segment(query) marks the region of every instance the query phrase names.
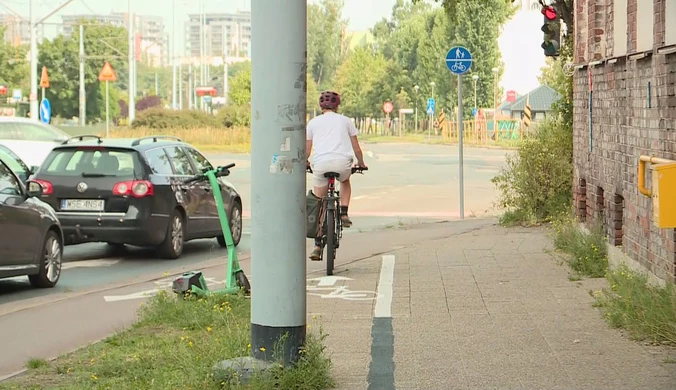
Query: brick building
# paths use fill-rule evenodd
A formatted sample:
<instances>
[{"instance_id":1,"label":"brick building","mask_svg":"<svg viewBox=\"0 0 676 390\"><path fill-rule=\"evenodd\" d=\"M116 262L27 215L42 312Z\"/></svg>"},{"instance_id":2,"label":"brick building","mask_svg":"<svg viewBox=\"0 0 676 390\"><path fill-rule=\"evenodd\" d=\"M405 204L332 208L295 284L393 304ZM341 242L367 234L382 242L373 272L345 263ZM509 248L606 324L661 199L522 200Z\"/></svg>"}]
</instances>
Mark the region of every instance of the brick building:
<instances>
[{"instance_id":1,"label":"brick building","mask_svg":"<svg viewBox=\"0 0 676 390\"><path fill-rule=\"evenodd\" d=\"M673 281L676 276L676 235L674 229L659 229L653 224L651 199L640 194L637 187L637 168L639 155L651 155L676 160L676 0L575 0L574 9L575 16L574 133L574 189L577 214L581 220L599 220L603 222L611 244L621 249L610 253L625 253L622 257L630 259L629 263L640 264L662 281ZM648 171L646 178L649 187L651 178Z\"/></svg>"}]
</instances>

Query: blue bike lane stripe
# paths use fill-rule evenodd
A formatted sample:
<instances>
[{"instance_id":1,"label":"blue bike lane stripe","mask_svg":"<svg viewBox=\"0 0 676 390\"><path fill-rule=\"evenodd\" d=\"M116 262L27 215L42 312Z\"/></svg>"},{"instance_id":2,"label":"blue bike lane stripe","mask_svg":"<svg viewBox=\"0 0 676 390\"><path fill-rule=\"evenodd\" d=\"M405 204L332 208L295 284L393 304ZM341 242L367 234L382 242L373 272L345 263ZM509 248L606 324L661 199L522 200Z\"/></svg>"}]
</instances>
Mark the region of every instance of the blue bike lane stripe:
<instances>
[{"instance_id":1,"label":"blue bike lane stripe","mask_svg":"<svg viewBox=\"0 0 676 390\"><path fill-rule=\"evenodd\" d=\"M395 366L394 359L394 338L392 320L392 304L394 275L395 255L383 255L378 286L378 296L374 310L373 322L371 334L372 338L371 351L371 360L368 378L368 390L395 390L394 375Z\"/></svg>"}]
</instances>

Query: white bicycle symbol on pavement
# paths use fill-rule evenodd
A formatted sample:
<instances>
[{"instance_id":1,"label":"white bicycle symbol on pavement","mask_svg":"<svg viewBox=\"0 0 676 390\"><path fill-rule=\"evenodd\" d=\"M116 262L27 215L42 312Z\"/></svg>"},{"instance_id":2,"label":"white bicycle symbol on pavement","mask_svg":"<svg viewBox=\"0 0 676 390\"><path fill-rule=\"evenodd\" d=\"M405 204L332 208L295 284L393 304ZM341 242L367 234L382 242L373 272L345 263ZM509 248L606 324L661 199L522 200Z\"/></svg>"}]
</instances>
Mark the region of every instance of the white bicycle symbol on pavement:
<instances>
[{"instance_id":1,"label":"white bicycle symbol on pavement","mask_svg":"<svg viewBox=\"0 0 676 390\"><path fill-rule=\"evenodd\" d=\"M378 294L373 291L355 291L349 290L347 286L329 287L323 287L307 286L307 295L317 296L324 299L337 299L354 300L358 301L363 300L374 300L378 298ZM328 294L317 293L321 291L329 291Z\"/></svg>"},{"instance_id":2,"label":"white bicycle symbol on pavement","mask_svg":"<svg viewBox=\"0 0 676 390\"><path fill-rule=\"evenodd\" d=\"M318 280L317 285L307 285L307 294L325 299L342 299L354 301L361 301L374 300L378 298L379 294L374 291L352 291L346 286L335 286L336 281L341 280L353 280L350 278L331 276L309 279L312 280Z\"/></svg>"}]
</instances>

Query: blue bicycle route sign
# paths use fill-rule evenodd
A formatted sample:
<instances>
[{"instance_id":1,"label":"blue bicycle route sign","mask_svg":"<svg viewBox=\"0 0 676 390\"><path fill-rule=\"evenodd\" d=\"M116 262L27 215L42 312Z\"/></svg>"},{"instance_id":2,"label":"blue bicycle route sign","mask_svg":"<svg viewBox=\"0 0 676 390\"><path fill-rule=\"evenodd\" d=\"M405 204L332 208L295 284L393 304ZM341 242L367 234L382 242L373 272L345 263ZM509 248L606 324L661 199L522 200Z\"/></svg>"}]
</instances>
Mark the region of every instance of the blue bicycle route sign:
<instances>
[{"instance_id":1,"label":"blue bicycle route sign","mask_svg":"<svg viewBox=\"0 0 676 390\"><path fill-rule=\"evenodd\" d=\"M446 64L448 68L453 74L458 75L462 75L466 73L470 70L473 60L472 56L468 49L462 46L457 46L450 49L446 56Z\"/></svg>"},{"instance_id":2,"label":"blue bicycle route sign","mask_svg":"<svg viewBox=\"0 0 676 390\"><path fill-rule=\"evenodd\" d=\"M426 110L428 115L433 115L435 111L435 101L433 98L429 98L427 102L427 108Z\"/></svg>"}]
</instances>

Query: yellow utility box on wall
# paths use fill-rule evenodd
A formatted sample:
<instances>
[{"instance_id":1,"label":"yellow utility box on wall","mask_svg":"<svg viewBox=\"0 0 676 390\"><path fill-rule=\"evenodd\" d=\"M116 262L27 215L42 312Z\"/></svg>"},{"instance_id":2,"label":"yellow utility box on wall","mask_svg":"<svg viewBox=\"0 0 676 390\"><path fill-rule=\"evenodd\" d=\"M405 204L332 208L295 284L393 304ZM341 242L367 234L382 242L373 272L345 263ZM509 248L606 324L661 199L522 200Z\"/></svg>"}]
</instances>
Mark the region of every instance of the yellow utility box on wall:
<instances>
[{"instance_id":1,"label":"yellow utility box on wall","mask_svg":"<svg viewBox=\"0 0 676 390\"><path fill-rule=\"evenodd\" d=\"M653 216L654 224L658 227L664 229L676 228L676 163L652 164L652 188Z\"/></svg>"}]
</instances>

